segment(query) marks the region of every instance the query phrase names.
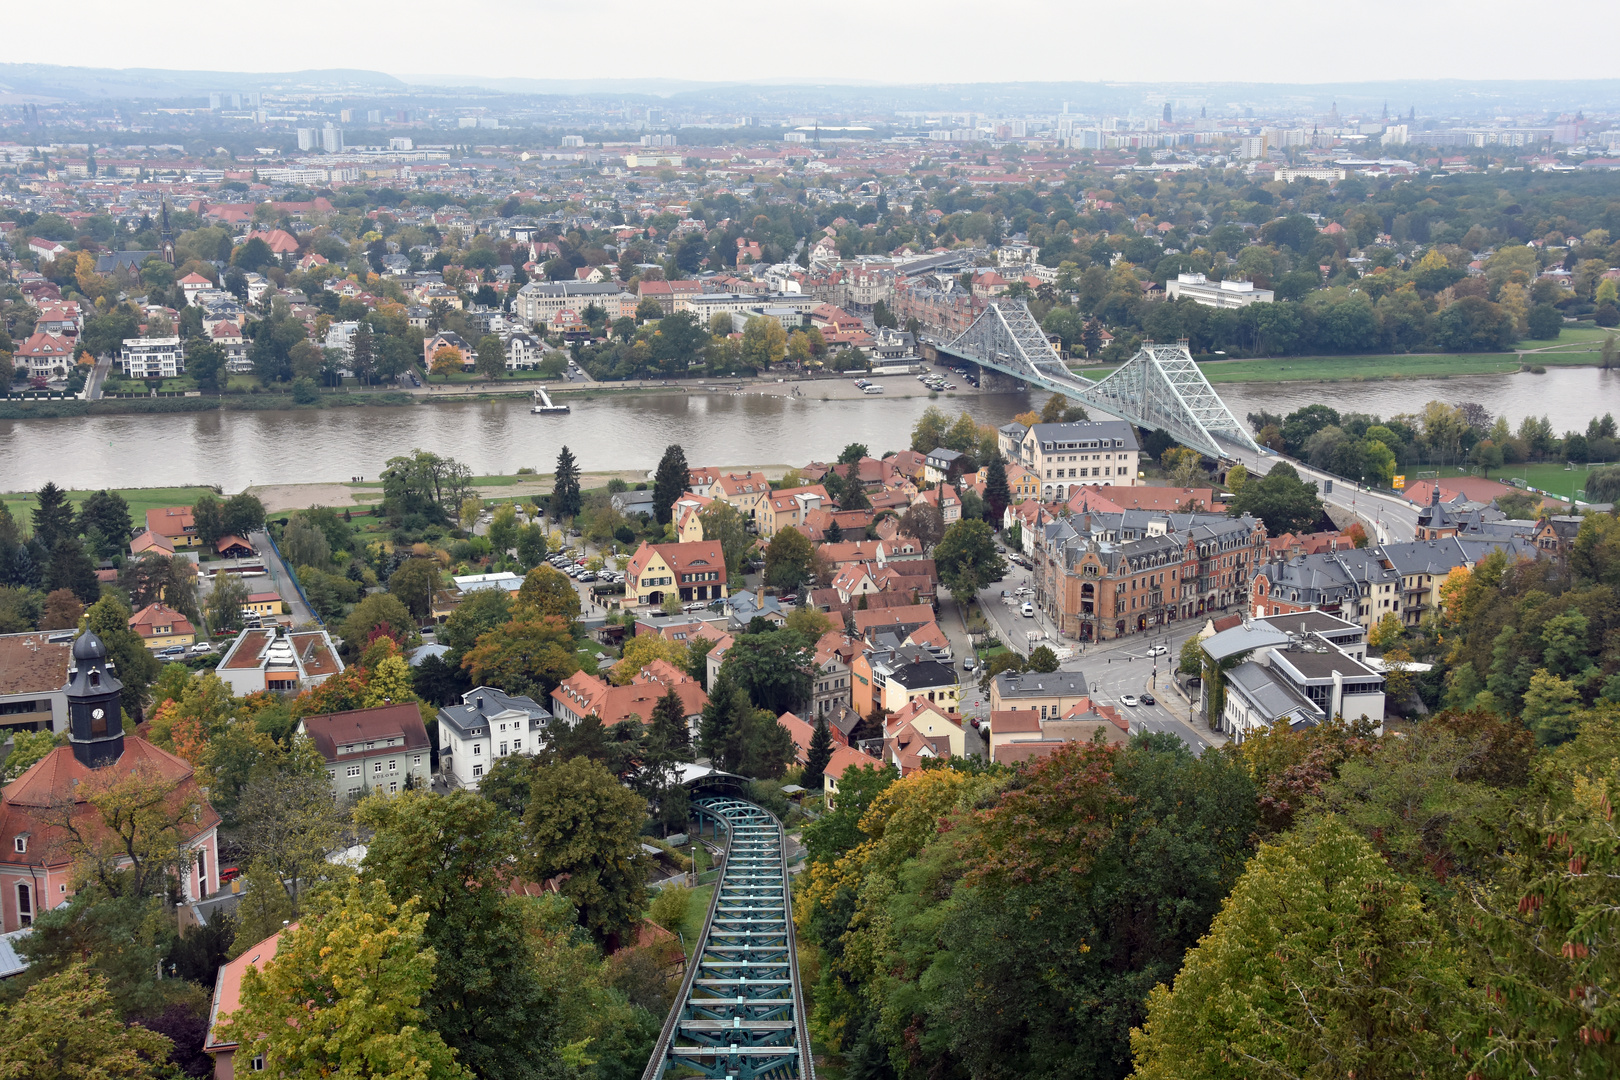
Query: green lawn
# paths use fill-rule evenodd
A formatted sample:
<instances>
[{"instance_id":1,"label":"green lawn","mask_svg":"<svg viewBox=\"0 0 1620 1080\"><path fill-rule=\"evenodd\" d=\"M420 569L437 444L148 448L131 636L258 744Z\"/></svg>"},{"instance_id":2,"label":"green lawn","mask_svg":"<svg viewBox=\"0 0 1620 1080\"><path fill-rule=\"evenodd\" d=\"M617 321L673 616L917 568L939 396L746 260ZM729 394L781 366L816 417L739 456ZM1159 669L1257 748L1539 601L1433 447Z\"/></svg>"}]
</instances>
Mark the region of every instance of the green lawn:
<instances>
[{"instance_id":1,"label":"green lawn","mask_svg":"<svg viewBox=\"0 0 1620 1080\"><path fill-rule=\"evenodd\" d=\"M689 961L701 934L715 887L713 883L694 888L686 916L679 930L684 941L687 956Z\"/></svg>"},{"instance_id":2,"label":"green lawn","mask_svg":"<svg viewBox=\"0 0 1620 1080\"><path fill-rule=\"evenodd\" d=\"M1201 369L1211 384L1228 383L1300 381L1356 381L1399 378L1415 378L1514 372L1526 363L1549 365L1594 363L1595 353L1537 353L1522 359L1514 354L1437 354L1276 358L1201 363Z\"/></svg>"},{"instance_id":3,"label":"green lawn","mask_svg":"<svg viewBox=\"0 0 1620 1080\"><path fill-rule=\"evenodd\" d=\"M1493 478L1510 483L1515 478L1524 480L1528 485L1567 499L1573 499L1577 489L1584 488L1587 475L1594 466L1590 465L1576 465L1567 469L1564 463L1518 464L1506 466Z\"/></svg>"},{"instance_id":4,"label":"green lawn","mask_svg":"<svg viewBox=\"0 0 1620 1080\"><path fill-rule=\"evenodd\" d=\"M203 492L213 492L213 488L199 487L113 489L128 502L133 522L139 527L144 524L145 514L150 509L180 505L192 506ZM36 501L32 493L0 493L0 498L14 517L21 521L27 521ZM74 491L66 492L75 506L80 505L93 491Z\"/></svg>"}]
</instances>

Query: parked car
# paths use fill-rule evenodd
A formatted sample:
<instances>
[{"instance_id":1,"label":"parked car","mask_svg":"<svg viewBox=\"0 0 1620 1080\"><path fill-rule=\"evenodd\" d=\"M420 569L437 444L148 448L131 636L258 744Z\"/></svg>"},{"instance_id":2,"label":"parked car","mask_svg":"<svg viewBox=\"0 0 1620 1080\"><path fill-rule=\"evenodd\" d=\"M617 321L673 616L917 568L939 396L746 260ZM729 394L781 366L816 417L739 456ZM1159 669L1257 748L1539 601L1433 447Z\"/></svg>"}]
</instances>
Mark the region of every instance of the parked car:
<instances>
[{"instance_id":1,"label":"parked car","mask_svg":"<svg viewBox=\"0 0 1620 1080\"><path fill-rule=\"evenodd\" d=\"M155 654L159 657L176 658L184 657L188 651L185 646L177 645L161 649Z\"/></svg>"},{"instance_id":2,"label":"parked car","mask_svg":"<svg viewBox=\"0 0 1620 1080\"><path fill-rule=\"evenodd\" d=\"M1124 694L1120 699L1122 704L1129 707L1135 707L1139 704L1139 700L1137 696L1129 694Z\"/></svg>"},{"instance_id":3,"label":"parked car","mask_svg":"<svg viewBox=\"0 0 1620 1080\"><path fill-rule=\"evenodd\" d=\"M204 655L212 653L213 647L210 643L204 642L193 644L190 651L193 655Z\"/></svg>"},{"instance_id":4,"label":"parked car","mask_svg":"<svg viewBox=\"0 0 1620 1080\"><path fill-rule=\"evenodd\" d=\"M977 664L975 656L971 655L964 657L962 663L962 667L964 671L971 671L976 670Z\"/></svg>"},{"instance_id":5,"label":"parked car","mask_svg":"<svg viewBox=\"0 0 1620 1080\"><path fill-rule=\"evenodd\" d=\"M1028 618L1033 618L1035 613L1032 603L1026 601L1021 608L1021 616Z\"/></svg>"}]
</instances>

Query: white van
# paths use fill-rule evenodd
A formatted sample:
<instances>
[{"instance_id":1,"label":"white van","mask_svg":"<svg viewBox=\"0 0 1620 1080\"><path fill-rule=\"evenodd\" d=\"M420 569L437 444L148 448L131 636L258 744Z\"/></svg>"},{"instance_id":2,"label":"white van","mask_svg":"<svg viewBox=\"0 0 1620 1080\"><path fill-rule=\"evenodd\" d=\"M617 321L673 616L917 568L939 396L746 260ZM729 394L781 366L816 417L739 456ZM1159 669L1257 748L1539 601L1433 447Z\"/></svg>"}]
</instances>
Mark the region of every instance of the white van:
<instances>
[{"instance_id":1,"label":"white van","mask_svg":"<svg viewBox=\"0 0 1620 1080\"><path fill-rule=\"evenodd\" d=\"M881 385L871 384L862 388L864 394L882 394L884 391Z\"/></svg>"}]
</instances>

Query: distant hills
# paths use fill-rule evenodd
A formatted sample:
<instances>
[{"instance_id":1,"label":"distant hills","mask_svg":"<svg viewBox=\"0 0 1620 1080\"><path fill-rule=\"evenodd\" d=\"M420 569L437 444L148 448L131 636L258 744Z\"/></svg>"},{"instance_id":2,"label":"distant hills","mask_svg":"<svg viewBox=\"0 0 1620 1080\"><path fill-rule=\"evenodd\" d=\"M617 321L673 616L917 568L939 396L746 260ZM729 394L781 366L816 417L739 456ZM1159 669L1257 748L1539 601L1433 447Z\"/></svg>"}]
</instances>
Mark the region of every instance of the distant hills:
<instances>
[{"instance_id":1,"label":"distant hills","mask_svg":"<svg viewBox=\"0 0 1620 1080\"><path fill-rule=\"evenodd\" d=\"M1201 107L1212 117L1283 111L1324 114L1336 103L1341 114L1364 114L1387 107L1392 117L1416 108L1419 117L1478 116L1503 110L1561 112L1620 109L1620 80L1404 80L1355 83L1176 82L856 83L845 80L782 79L724 82L655 78L615 79L569 79L409 74L399 76L362 69L328 69L273 73L94 68L0 62L0 101L51 99L82 102L101 100L156 100L189 104L213 91L342 94L358 103L371 96L397 101L402 96L434 98L510 96L529 99L555 97L661 100L720 110L823 114L934 111L1009 113L1058 112L1066 101L1073 112L1128 112L1171 100L1178 119Z\"/></svg>"}]
</instances>

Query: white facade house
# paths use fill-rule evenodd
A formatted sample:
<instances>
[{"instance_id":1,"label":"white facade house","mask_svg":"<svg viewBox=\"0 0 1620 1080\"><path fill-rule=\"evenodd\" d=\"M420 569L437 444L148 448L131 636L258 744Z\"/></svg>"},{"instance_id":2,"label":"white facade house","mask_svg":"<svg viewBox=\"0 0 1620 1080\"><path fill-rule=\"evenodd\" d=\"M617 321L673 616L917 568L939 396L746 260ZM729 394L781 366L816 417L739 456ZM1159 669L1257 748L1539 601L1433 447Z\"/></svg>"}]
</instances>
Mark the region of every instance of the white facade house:
<instances>
[{"instance_id":1,"label":"white facade house","mask_svg":"<svg viewBox=\"0 0 1620 1080\"><path fill-rule=\"evenodd\" d=\"M1040 482L1044 500L1065 500L1073 487L1086 485L1131 486L1135 484L1139 465L1140 447L1133 425L1124 421L1109 420L1053 424L1036 424L1024 432L1016 462L1032 472Z\"/></svg>"},{"instance_id":2,"label":"white facade house","mask_svg":"<svg viewBox=\"0 0 1620 1080\"><path fill-rule=\"evenodd\" d=\"M515 331L505 335L504 342L507 369L512 371L523 370L532 370L540 365L544 355L544 343L534 335L525 331Z\"/></svg>"},{"instance_id":3,"label":"white facade house","mask_svg":"<svg viewBox=\"0 0 1620 1080\"><path fill-rule=\"evenodd\" d=\"M1384 676L1365 661L1365 630L1357 623L1318 611L1257 619L1214 635L1202 643L1205 656L1219 664L1241 661L1223 671L1224 697L1217 726L1239 743L1248 735L1284 721L1295 727L1313 726L1335 718L1370 721L1381 735L1385 711Z\"/></svg>"},{"instance_id":4,"label":"white facade house","mask_svg":"<svg viewBox=\"0 0 1620 1080\"><path fill-rule=\"evenodd\" d=\"M155 338L134 338L124 339L119 361L125 374L135 378L173 378L184 373L184 351L181 337L175 336Z\"/></svg>"},{"instance_id":5,"label":"white facade house","mask_svg":"<svg viewBox=\"0 0 1620 1080\"><path fill-rule=\"evenodd\" d=\"M1166 282L1166 297L1171 300L1187 298L1203 306L1225 309L1239 309L1254 303L1274 301L1274 291L1256 288L1251 281L1224 280L1219 282L1210 282L1203 273L1184 273Z\"/></svg>"},{"instance_id":6,"label":"white facade house","mask_svg":"<svg viewBox=\"0 0 1620 1080\"><path fill-rule=\"evenodd\" d=\"M463 694L463 704L442 707L437 714L437 725L441 775L450 785L477 790L483 776L494 763L507 756L536 754L542 748L545 726L552 716L548 710L526 696L510 695L490 687L480 686Z\"/></svg>"}]
</instances>

